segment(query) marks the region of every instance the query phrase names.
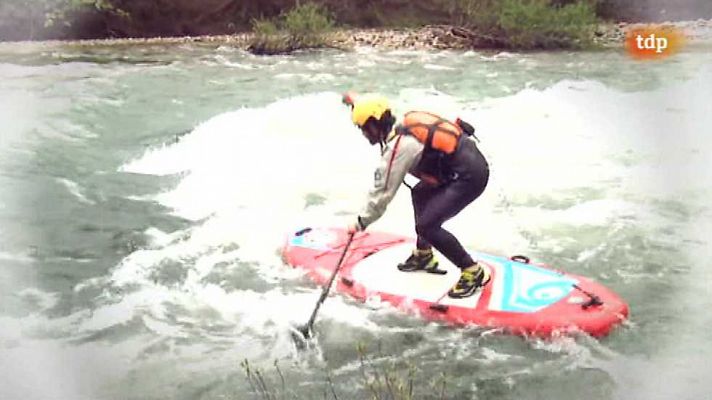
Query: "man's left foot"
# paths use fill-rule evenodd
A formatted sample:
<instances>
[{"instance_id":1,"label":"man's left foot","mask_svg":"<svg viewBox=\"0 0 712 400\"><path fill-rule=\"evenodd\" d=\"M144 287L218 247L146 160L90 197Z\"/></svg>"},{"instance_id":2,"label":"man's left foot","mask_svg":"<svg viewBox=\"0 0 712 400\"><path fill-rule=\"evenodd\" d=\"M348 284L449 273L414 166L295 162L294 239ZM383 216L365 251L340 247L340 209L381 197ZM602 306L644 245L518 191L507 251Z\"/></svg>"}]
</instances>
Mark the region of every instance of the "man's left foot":
<instances>
[{"instance_id":1,"label":"man's left foot","mask_svg":"<svg viewBox=\"0 0 712 400\"><path fill-rule=\"evenodd\" d=\"M415 249L405 262L398 264L398 270L405 272L437 270L438 262L435 258L432 250L421 250Z\"/></svg>"},{"instance_id":2,"label":"man's left foot","mask_svg":"<svg viewBox=\"0 0 712 400\"><path fill-rule=\"evenodd\" d=\"M452 298L465 298L471 296L476 292L478 288L483 287L488 284L491 278L489 271L485 268L476 263L474 265L464 269L461 274L460 278L456 285L448 292L448 296Z\"/></svg>"}]
</instances>

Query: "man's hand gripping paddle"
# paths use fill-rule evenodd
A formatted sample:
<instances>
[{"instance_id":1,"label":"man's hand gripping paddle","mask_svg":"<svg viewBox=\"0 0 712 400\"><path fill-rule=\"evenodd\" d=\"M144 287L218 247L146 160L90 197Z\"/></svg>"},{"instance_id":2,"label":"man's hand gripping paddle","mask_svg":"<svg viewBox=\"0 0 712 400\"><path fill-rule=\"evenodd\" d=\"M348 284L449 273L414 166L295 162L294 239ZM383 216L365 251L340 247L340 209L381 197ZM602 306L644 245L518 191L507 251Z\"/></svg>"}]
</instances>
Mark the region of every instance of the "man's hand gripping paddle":
<instances>
[{"instance_id":1,"label":"man's hand gripping paddle","mask_svg":"<svg viewBox=\"0 0 712 400\"><path fill-rule=\"evenodd\" d=\"M353 239L355 235L355 232L349 234L348 239L337 263L327 284L323 288L321 294L311 315L307 323L302 326L295 327L296 331L300 333L302 337L298 337L293 331L293 337L297 343L297 347L302 347L311 336L312 328L318 311L321 305L325 300L329 292L335 278L339 271Z\"/></svg>"}]
</instances>

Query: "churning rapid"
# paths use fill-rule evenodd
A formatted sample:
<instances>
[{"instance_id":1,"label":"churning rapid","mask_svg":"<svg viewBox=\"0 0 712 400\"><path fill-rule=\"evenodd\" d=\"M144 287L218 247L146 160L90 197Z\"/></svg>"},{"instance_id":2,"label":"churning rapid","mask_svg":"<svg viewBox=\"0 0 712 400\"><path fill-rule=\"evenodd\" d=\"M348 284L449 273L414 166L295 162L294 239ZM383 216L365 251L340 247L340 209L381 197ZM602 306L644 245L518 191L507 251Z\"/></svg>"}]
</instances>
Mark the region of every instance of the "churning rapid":
<instances>
[{"instance_id":1,"label":"churning rapid","mask_svg":"<svg viewBox=\"0 0 712 400\"><path fill-rule=\"evenodd\" d=\"M0 117L3 121L0 166L0 398L108 398L173 399L262 398L253 381L246 379L245 363L262 370L269 390L299 398L362 398L373 396L367 384L371 371L390 371L406 383L411 373L416 398L444 398L551 399L700 399L712 393L707 362L712 356L710 254L712 175L712 102L712 51L694 47L666 61L641 64L616 51L565 53L479 53L388 51L323 52L261 58L228 48L193 45L114 48L3 44L0 48ZM363 304L336 294L327 299L318 317L316 347L305 353L295 350L289 327L306 321L320 291L307 277L283 264L279 252L287 233L305 226L346 226L358 211L368 189L378 154L352 125L338 93L348 89L381 92L391 97L398 113L422 108L472 122L493 172L484 195L447 225L468 247L502 255L523 254L568 271L593 278L618 292L631 306L631 320L601 340L583 336L535 340L474 328L455 328L423 321L376 302ZM402 187L385 216L369 229L414 235L408 189Z\"/></svg>"}]
</instances>

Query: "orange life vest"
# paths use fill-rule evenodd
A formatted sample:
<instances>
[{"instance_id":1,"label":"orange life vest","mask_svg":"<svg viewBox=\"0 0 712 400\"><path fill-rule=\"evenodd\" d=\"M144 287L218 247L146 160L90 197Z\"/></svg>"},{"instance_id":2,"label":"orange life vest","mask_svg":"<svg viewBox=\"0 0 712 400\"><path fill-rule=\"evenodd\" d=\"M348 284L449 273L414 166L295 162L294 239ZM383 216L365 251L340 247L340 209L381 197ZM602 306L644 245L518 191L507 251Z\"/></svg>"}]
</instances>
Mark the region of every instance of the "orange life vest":
<instances>
[{"instance_id":1,"label":"orange life vest","mask_svg":"<svg viewBox=\"0 0 712 400\"><path fill-rule=\"evenodd\" d=\"M432 149L437 150L446 154L452 154L457 150L460 139L463 134L463 130L457 125L432 113L420 111L413 111L405 114L404 119L402 124L396 128L396 133L401 134L409 134L425 145L426 149Z\"/></svg>"}]
</instances>

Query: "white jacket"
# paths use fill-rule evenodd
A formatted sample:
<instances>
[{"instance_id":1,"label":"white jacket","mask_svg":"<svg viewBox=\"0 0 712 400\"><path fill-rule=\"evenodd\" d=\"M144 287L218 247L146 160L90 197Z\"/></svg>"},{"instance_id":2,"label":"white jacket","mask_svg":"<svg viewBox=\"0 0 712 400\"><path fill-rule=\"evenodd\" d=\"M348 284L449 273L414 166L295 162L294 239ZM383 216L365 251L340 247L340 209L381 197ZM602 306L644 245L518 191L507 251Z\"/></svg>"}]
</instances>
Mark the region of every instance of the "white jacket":
<instances>
[{"instance_id":1,"label":"white jacket","mask_svg":"<svg viewBox=\"0 0 712 400\"><path fill-rule=\"evenodd\" d=\"M392 133L388 139L386 145L383 150L380 162L374 173L374 184L369 192L367 202L359 214L358 221L364 229L382 216L390 202L394 197L404 178L407 173L416 174L416 168L421 158L424 147L416 138L410 135L399 135Z\"/></svg>"}]
</instances>

